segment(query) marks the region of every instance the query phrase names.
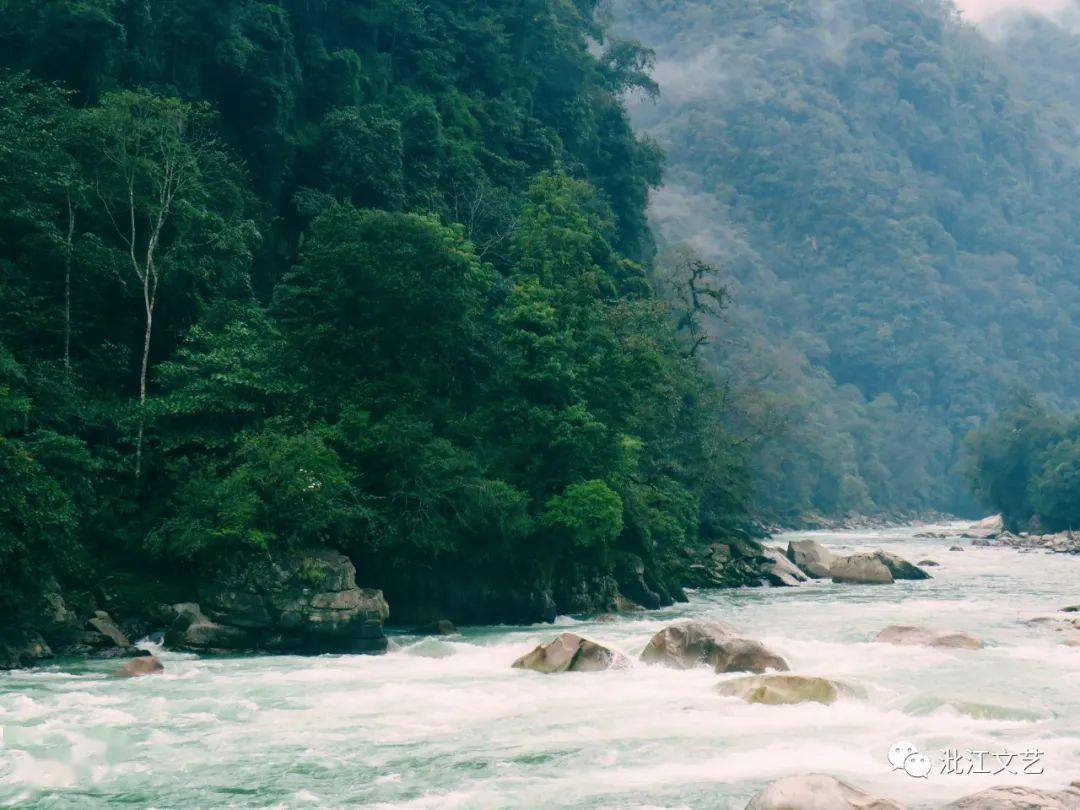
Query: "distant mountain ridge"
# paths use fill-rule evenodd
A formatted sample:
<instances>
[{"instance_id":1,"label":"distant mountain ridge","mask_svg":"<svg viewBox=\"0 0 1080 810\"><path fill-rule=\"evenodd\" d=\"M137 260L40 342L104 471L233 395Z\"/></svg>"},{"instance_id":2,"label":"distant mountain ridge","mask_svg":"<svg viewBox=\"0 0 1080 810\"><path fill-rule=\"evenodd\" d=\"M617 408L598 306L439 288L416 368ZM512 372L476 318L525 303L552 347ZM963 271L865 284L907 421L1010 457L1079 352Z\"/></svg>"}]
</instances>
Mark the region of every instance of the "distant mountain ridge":
<instances>
[{"instance_id":1,"label":"distant mountain ridge","mask_svg":"<svg viewBox=\"0 0 1080 810\"><path fill-rule=\"evenodd\" d=\"M654 195L651 213L663 245L689 245L727 279L736 303L711 352L720 372L759 367L763 392L744 390L748 421L777 417L791 428L779 438L761 440L757 456L764 498L778 510L973 509L956 471L963 436L1005 403L1016 386L1045 395L1053 402L1071 406L1080 400L1080 295L1079 106L1056 88L1074 88L1080 64L1076 35L1048 21L1026 22L992 41L960 18L953 5L933 0L696 0L623 0L616 5L617 30L655 49L660 101L636 105L635 122L667 151L666 186Z\"/></svg>"}]
</instances>

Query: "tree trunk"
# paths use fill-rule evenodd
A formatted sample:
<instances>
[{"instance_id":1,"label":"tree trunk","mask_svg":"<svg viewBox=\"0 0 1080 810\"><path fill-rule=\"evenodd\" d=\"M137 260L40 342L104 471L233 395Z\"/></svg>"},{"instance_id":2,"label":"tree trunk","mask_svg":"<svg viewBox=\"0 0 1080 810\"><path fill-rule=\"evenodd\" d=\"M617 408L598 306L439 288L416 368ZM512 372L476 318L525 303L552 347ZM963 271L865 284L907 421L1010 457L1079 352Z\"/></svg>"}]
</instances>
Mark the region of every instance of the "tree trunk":
<instances>
[{"instance_id":1,"label":"tree trunk","mask_svg":"<svg viewBox=\"0 0 1080 810\"><path fill-rule=\"evenodd\" d=\"M65 279L64 290L65 312L64 350L63 354L65 370L70 371L71 318L71 279L73 252L73 239L75 227L75 212L71 200L70 193L67 197L68 219L68 225L65 254Z\"/></svg>"},{"instance_id":2,"label":"tree trunk","mask_svg":"<svg viewBox=\"0 0 1080 810\"><path fill-rule=\"evenodd\" d=\"M148 367L151 342L154 300L149 285L150 276L148 272L145 276L144 286L145 326L143 350L141 363L140 380L138 425L135 475L137 479L141 477L143 437L144 439L145 408L147 389Z\"/></svg>"}]
</instances>

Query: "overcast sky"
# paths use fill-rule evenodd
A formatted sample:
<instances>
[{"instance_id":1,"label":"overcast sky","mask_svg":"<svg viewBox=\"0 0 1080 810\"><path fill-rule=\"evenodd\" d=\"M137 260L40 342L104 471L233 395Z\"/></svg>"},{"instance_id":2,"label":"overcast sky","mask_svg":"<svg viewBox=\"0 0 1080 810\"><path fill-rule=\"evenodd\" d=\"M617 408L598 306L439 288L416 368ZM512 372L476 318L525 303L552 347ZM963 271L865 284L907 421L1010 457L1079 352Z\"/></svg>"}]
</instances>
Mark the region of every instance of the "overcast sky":
<instances>
[{"instance_id":1,"label":"overcast sky","mask_svg":"<svg viewBox=\"0 0 1080 810\"><path fill-rule=\"evenodd\" d=\"M1071 0L956 0L957 4L965 13L968 18L975 21L988 17L999 11L1010 9L1029 9L1044 12L1054 12L1063 8L1071 2Z\"/></svg>"}]
</instances>

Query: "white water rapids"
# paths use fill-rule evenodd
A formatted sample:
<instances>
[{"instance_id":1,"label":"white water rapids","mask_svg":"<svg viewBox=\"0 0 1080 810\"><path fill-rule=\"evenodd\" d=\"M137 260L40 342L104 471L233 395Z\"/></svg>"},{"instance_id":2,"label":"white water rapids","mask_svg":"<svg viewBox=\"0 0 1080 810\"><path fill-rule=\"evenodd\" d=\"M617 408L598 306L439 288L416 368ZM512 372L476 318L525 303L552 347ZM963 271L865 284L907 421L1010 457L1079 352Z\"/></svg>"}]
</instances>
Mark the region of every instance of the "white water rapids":
<instances>
[{"instance_id":1,"label":"white water rapids","mask_svg":"<svg viewBox=\"0 0 1080 810\"><path fill-rule=\"evenodd\" d=\"M1080 647L1068 647L1051 628L1027 625L1022 619L1080 602L1080 557L973 547L967 541L916 540L913 529L806 534L838 550L884 548L914 562L929 557L939 562L931 580L868 587L815 582L802 587L697 592L688 604L600 623L560 618L556 626L469 628L447 639L395 638L401 648L384 656L262 657L215 659L164 653L165 675L126 680L107 678L117 662L71 663L0 675L0 804L54 808L309 807L466 808L544 807L561 808L741 808L766 783L785 774L813 771L835 775L875 794L927 808L1005 781L1057 790L1080 776ZM713 686L727 675L637 665L622 671L544 675L510 668L516 657L567 629L636 657L654 633L677 618L720 618L785 656L795 673L830 677L864 688L867 697L823 705L761 706L716 694ZM1039 775L939 773L942 751L949 748L993 752L1040 750ZM897 622L973 632L987 643L982 650L941 650L870 643L876 631ZM934 760L934 771L924 780L891 769L885 753L898 740L910 741ZM958 541L964 552L946 550Z\"/></svg>"}]
</instances>

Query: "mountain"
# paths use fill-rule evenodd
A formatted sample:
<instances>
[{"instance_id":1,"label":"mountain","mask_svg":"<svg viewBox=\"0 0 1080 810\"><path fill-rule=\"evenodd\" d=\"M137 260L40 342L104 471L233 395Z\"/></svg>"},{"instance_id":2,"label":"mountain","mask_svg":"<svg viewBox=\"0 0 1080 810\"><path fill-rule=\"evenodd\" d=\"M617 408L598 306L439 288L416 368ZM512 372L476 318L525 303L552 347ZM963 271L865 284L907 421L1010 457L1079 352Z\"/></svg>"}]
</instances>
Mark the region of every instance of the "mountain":
<instances>
[{"instance_id":1,"label":"mountain","mask_svg":"<svg viewBox=\"0 0 1080 810\"><path fill-rule=\"evenodd\" d=\"M639 101L633 108L634 123L668 153L664 186L653 195L651 211L664 250L689 249L716 268L734 302L707 355L718 372L737 381L758 379L766 394L743 390L747 436L769 418L789 428L781 437L756 440L761 497L777 511L977 510L956 471L963 454L961 438L1005 403L1014 387L1040 393L1059 406L1080 402L1080 211L1075 76L1080 65L1075 36L1060 24L1030 20L994 41L966 23L951 4L934 0L623 0L614 6L615 28L654 49L659 101Z\"/></svg>"}]
</instances>

